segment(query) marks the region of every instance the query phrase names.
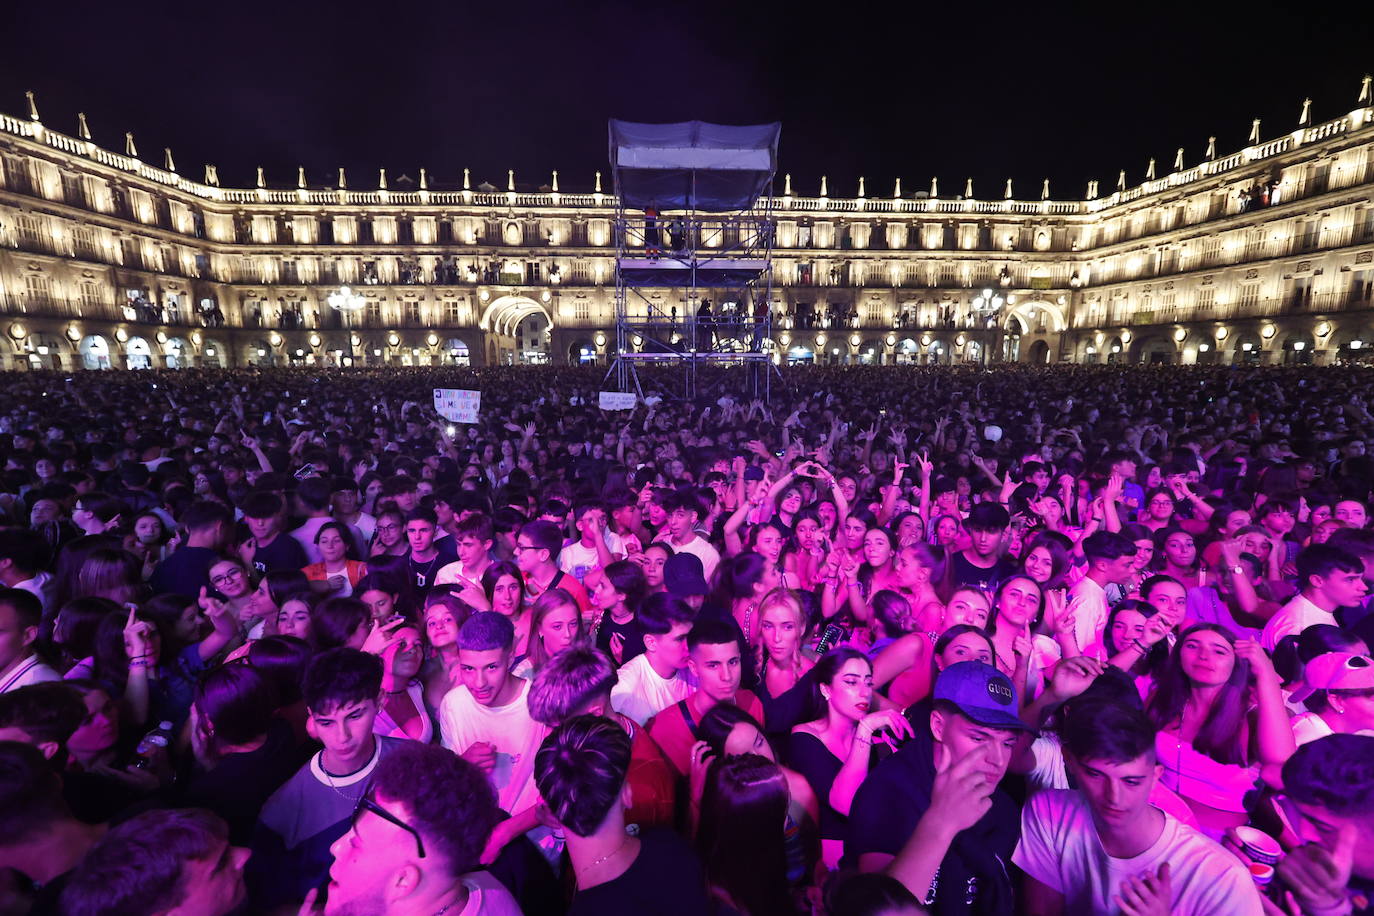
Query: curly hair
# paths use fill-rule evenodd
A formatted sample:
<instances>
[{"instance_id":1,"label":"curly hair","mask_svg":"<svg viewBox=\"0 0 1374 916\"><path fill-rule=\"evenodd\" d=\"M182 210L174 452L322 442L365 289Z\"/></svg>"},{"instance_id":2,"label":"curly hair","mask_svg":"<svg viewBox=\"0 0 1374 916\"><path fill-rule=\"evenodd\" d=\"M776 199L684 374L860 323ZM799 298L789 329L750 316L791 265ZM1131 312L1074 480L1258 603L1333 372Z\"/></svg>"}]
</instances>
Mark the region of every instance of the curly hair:
<instances>
[{"instance_id":1,"label":"curly hair","mask_svg":"<svg viewBox=\"0 0 1374 916\"><path fill-rule=\"evenodd\" d=\"M406 819L421 835L426 850L436 849L447 862L454 877L476 869L484 846L493 828L501 817L494 790L483 771L442 747L406 741L400 743L380 760L372 775L372 791L383 800L403 804L408 812Z\"/></svg>"}]
</instances>

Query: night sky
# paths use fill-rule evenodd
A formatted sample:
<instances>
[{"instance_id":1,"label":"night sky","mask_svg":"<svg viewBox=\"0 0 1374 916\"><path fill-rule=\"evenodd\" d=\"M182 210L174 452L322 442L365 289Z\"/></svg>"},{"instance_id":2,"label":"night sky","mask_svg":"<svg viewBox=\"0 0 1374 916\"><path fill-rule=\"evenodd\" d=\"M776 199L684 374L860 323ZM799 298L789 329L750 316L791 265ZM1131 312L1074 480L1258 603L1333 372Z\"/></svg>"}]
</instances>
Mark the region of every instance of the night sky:
<instances>
[{"instance_id":1,"label":"night sky","mask_svg":"<svg viewBox=\"0 0 1374 916\"><path fill-rule=\"evenodd\" d=\"M557 168L564 191L590 190L593 171L606 168L606 119L783 122L780 173L792 172L796 193L815 194L825 173L833 196L852 196L863 174L870 196L888 196L898 175L908 196L939 175L943 196L957 194L972 175L978 197L1000 197L1006 177L1014 177L1018 197L1037 198L1046 176L1056 197L1080 197L1090 177L1111 188L1121 167L1136 184L1152 155L1166 173L1179 145L1192 165L1213 133L1221 153L1243 147L1253 117L1264 118L1264 138L1294 129L1304 96L1312 96L1315 121L1354 109L1361 76L1374 69L1374 16L1365 4L1134 3L1004 6L971 3L831 4L735 2L369 3L120 4L76 2L12 4L0 29L0 111L24 116L24 90L35 90L45 125L75 135L77 110L85 110L97 143L118 151L132 129L143 160L161 165L163 146L172 147L180 171L199 180L204 162L216 163L224 185L252 186L256 166L266 166L269 185L292 186L302 164L312 185L332 185L337 167L345 166L352 189L374 188L379 166L393 179L427 166L434 187L459 181L463 167L503 189L511 167L522 190L533 190Z\"/></svg>"}]
</instances>

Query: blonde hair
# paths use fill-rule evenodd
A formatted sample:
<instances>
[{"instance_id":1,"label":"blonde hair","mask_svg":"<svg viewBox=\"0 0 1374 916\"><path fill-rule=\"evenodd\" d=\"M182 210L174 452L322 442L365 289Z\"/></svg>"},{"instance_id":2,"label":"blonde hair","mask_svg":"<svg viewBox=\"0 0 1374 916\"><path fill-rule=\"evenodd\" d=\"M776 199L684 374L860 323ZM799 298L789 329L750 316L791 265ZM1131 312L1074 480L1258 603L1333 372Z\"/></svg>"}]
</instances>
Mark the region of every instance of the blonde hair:
<instances>
[{"instance_id":1,"label":"blonde hair","mask_svg":"<svg viewBox=\"0 0 1374 916\"><path fill-rule=\"evenodd\" d=\"M571 607L577 612L575 617L578 634L574 642L581 642L585 637L586 631L579 605L570 593L564 589L555 587L544 592L532 605L527 656L534 671L540 670L550 657L544 647L539 635L539 629L544 618L560 608Z\"/></svg>"},{"instance_id":2,"label":"blonde hair","mask_svg":"<svg viewBox=\"0 0 1374 916\"><path fill-rule=\"evenodd\" d=\"M758 604L757 611L761 626L762 619L765 613L775 608L784 608L790 610L797 626L798 638L791 662L792 666L799 671L802 665L801 646L806 637L807 627L807 616L799 598L795 592L782 586L767 593ZM763 676L767 656L761 636L754 648L756 667L760 677Z\"/></svg>"}]
</instances>

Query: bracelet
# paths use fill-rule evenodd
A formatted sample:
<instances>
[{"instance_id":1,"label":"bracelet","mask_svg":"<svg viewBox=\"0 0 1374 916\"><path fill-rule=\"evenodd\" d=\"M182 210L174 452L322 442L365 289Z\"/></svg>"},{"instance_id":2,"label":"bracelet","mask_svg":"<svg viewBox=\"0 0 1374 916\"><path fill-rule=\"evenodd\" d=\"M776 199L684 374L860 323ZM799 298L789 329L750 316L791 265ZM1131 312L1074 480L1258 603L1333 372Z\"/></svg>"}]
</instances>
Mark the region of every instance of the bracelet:
<instances>
[{"instance_id":1,"label":"bracelet","mask_svg":"<svg viewBox=\"0 0 1374 916\"><path fill-rule=\"evenodd\" d=\"M847 587L854 588L862 588L861 583L857 582L850 582Z\"/></svg>"},{"instance_id":2,"label":"bracelet","mask_svg":"<svg viewBox=\"0 0 1374 916\"><path fill-rule=\"evenodd\" d=\"M1148 654L1150 647L1143 643L1140 639L1137 638L1132 641L1132 647L1136 649L1143 654Z\"/></svg>"},{"instance_id":3,"label":"bracelet","mask_svg":"<svg viewBox=\"0 0 1374 916\"><path fill-rule=\"evenodd\" d=\"M145 659L132 659L129 663L129 668L147 668L151 664Z\"/></svg>"}]
</instances>

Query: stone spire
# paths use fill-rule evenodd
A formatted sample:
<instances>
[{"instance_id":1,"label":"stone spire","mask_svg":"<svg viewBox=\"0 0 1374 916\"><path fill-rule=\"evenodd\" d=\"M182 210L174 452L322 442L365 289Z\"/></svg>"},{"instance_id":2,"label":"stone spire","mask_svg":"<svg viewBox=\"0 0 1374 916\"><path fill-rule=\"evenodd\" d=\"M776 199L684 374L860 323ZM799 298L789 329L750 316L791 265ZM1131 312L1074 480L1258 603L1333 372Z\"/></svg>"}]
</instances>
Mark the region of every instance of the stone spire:
<instances>
[{"instance_id":1,"label":"stone spire","mask_svg":"<svg viewBox=\"0 0 1374 916\"><path fill-rule=\"evenodd\" d=\"M1119 191L1124 191L1126 188L1126 173L1124 169L1120 170L1116 188Z\"/></svg>"},{"instance_id":2,"label":"stone spire","mask_svg":"<svg viewBox=\"0 0 1374 916\"><path fill-rule=\"evenodd\" d=\"M792 196L792 190L791 177L790 173L785 174L784 192L784 196Z\"/></svg>"},{"instance_id":3,"label":"stone spire","mask_svg":"<svg viewBox=\"0 0 1374 916\"><path fill-rule=\"evenodd\" d=\"M384 168L379 169L379 190L387 190L387 180L385 167Z\"/></svg>"},{"instance_id":4,"label":"stone spire","mask_svg":"<svg viewBox=\"0 0 1374 916\"><path fill-rule=\"evenodd\" d=\"M133 132L126 132L126 150L125 155L136 159L138 155L134 140Z\"/></svg>"},{"instance_id":5,"label":"stone spire","mask_svg":"<svg viewBox=\"0 0 1374 916\"><path fill-rule=\"evenodd\" d=\"M337 182L339 190L346 190L347 186L345 169L341 166L338 170L338 177Z\"/></svg>"},{"instance_id":6,"label":"stone spire","mask_svg":"<svg viewBox=\"0 0 1374 916\"><path fill-rule=\"evenodd\" d=\"M1184 167L1184 147L1179 147L1176 152L1176 154L1173 167L1174 171L1181 171Z\"/></svg>"},{"instance_id":7,"label":"stone spire","mask_svg":"<svg viewBox=\"0 0 1374 916\"><path fill-rule=\"evenodd\" d=\"M419 173L419 186L420 190L428 190L427 175L426 169L422 167Z\"/></svg>"},{"instance_id":8,"label":"stone spire","mask_svg":"<svg viewBox=\"0 0 1374 916\"><path fill-rule=\"evenodd\" d=\"M1156 179L1156 159L1151 157L1148 163L1145 177L1148 182Z\"/></svg>"},{"instance_id":9,"label":"stone spire","mask_svg":"<svg viewBox=\"0 0 1374 916\"><path fill-rule=\"evenodd\" d=\"M552 178L551 189L553 193L559 193L558 173L557 169L552 171Z\"/></svg>"},{"instance_id":10,"label":"stone spire","mask_svg":"<svg viewBox=\"0 0 1374 916\"><path fill-rule=\"evenodd\" d=\"M508 170L508 191L513 192L515 191L515 185L514 174L513 170Z\"/></svg>"},{"instance_id":11,"label":"stone spire","mask_svg":"<svg viewBox=\"0 0 1374 916\"><path fill-rule=\"evenodd\" d=\"M602 173L598 170L595 175L594 193L602 193Z\"/></svg>"},{"instance_id":12,"label":"stone spire","mask_svg":"<svg viewBox=\"0 0 1374 916\"><path fill-rule=\"evenodd\" d=\"M172 152L170 148L164 148L164 170L175 173L177 171L173 157Z\"/></svg>"},{"instance_id":13,"label":"stone spire","mask_svg":"<svg viewBox=\"0 0 1374 916\"><path fill-rule=\"evenodd\" d=\"M1216 136L1209 136L1204 159L1210 162L1216 158Z\"/></svg>"},{"instance_id":14,"label":"stone spire","mask_svg":"<svg viewBox=\"0 0 1374 916\"><path fill-rule=\"evenodd\" d=\"M964 192L964 197L967 199L973 199L974 196L973 191L973 178L967 177Z\"/></svg>"},{"instance_id":15,"label":"stone spire","mask_svg":"<svg viewBox=\"0 0 1374 916\"><path fill-rule=\"evenodd\" d=\"M91 135L85 114L84 112L78 112L78 135L82 140L91 141Z\"/></svg>"},{"instance_id":16,"label":"stone spire","mask_svg":"<svg viewBox=\"0 0 1374 916\"><path fill-rule=\"evenodd\" d=\"M1048 178L1045 178L1042 185L1042 200L1048 200L1050 197L1050 183Z\"/></svg>"},{"instance_id":17,"label":"stone spire","mask_svg":"<svg viewBox=\"0 0 1374 916\"><path fill-rule=\"evenodd\" d=\"M1008 200L1013 199L1013 180L1009 177L1006 182L1004 194L1004 198Z\"/></svg>"},{"instance_id":18,"label":"stone spire","mask_svg":"<svg viewBox=\"0 0 1374 916\"><path fill-rule=\"evenodd\" d=\"M298 189L306 189L306 177L304 168L303 167L298 167Z\"/></svg>"},{"instance_id":19,"label":"stone spire","mask_svg":"<svg viewBox=\"0 0 1374 916\"><path fill-rule=\"evenodd\" d=\"M820 192L819 196L823 198L828 197L827 182L827 177L823 174L821 177Z\"/></svg>"},{"instance_id":20,"label":"stone spire","mask_svg":"<svg viewBox=\"0 0 1374 916\"><path fill-rule=\"evenodd\" d=\"M1088 181L1086 195L1086 199L1091 200L1098 198L1098 181L1095 179Z\"/></svg>"},{"instance_id":21,"label":"stone spire","mask_svg":"<svg viewBox=\"0 0 1374 916\"><path fill-rule=\"evenodd\" d=\"M256 173L256 188L265 188L265 174L264 167L258 166Z\"/></svg>"},{"instance_id":22,"label":"stone spire","mask_svg":"<svg viewBox=\"0 0 1374 916\"><path fill-rule=\"evenodd\" d=\"M1260 142L1260 135L1261 119L1258 118L1253 119L1248 141L1251 144L1256 144Z\"/></svg>"},{"instance_id":23,"label":"stone spire","mask_svg":"<svg viewBox=\"0 0 1374 916\"><path fill-rule=\"evenodd\" d=\"M219 180L216 166L209 164L205 164L205 176L204 183L209 186L219 187Z\"/></svg>"},{"instance_id":24,"label":"stone spire","mask_svg":"<svg viewBox=\"0 0 1374 916\"><path fill-rule=\"evenodd\" d=\"M901 186L901 180L899 176L895 181L893 196L894 199L901 199L902 195Z\"/></svg>"},{"instance_id":25,"label":"stone spire","mask_svg":"<svg viewBox=\"0 0 1374 916\"><path fill-rule=\"evenodd\" d=\"M30 90L25 93L29 114L31 120L37 122L41 120L39 114L36 103L35 93Z\"/></svg>"},{"instance_id":26,"label":"stone spire","mask_svg":"<svg viewBox=\"0 0 1374 916\"><path fill-rule=\"evenodd\" d=\"M1363 106L1368 106L1374 99L1374 91L1370 88L1374 78L1370 75L1365 75L1362 80L1360 93L1357 102Z\"/></svg>"},{"instance_id":27,"label":"stone spire","mask_svg":"<svg viewBox=\"0 0 1374 916\"><path fill-rule=\"evenodd\" d=\"M1298 123L1300 127L1310 126L1311 122L1311 108L1312 100L1309 98L1305 98L1302 105L1299 121Z\"/></svg>"},{"instance_id":28,"label":"stone spire","mask_svg":"<svg viewBox=\"0 0 1374 916\"><path fill-rule=\"evenodd\" d=\"M939 197L938 184L938 177L932 177L930 187L929 196L931 199L935 199Z\"/></svg>"},{"instance_id":29,"label":"stone spire","mask_svg":"<svg viewBox=\"0 0 1374 916\"><path fill-rule=\"evenodd\" d=\"M463 180L462 189L465 191L470 190L470 168L464 168L463 173Z\"/></svg>"},{"instance_id":30,"label":"stone spire","mask_svg":"<svg viewBox=\"0 0 1374 916\"><path fill-rule=\"evenodd\" d=\"M858 199L864 199L866 195L865 190L865 181L863 176L859 176Z\"/></svg>"}]
</instances>

